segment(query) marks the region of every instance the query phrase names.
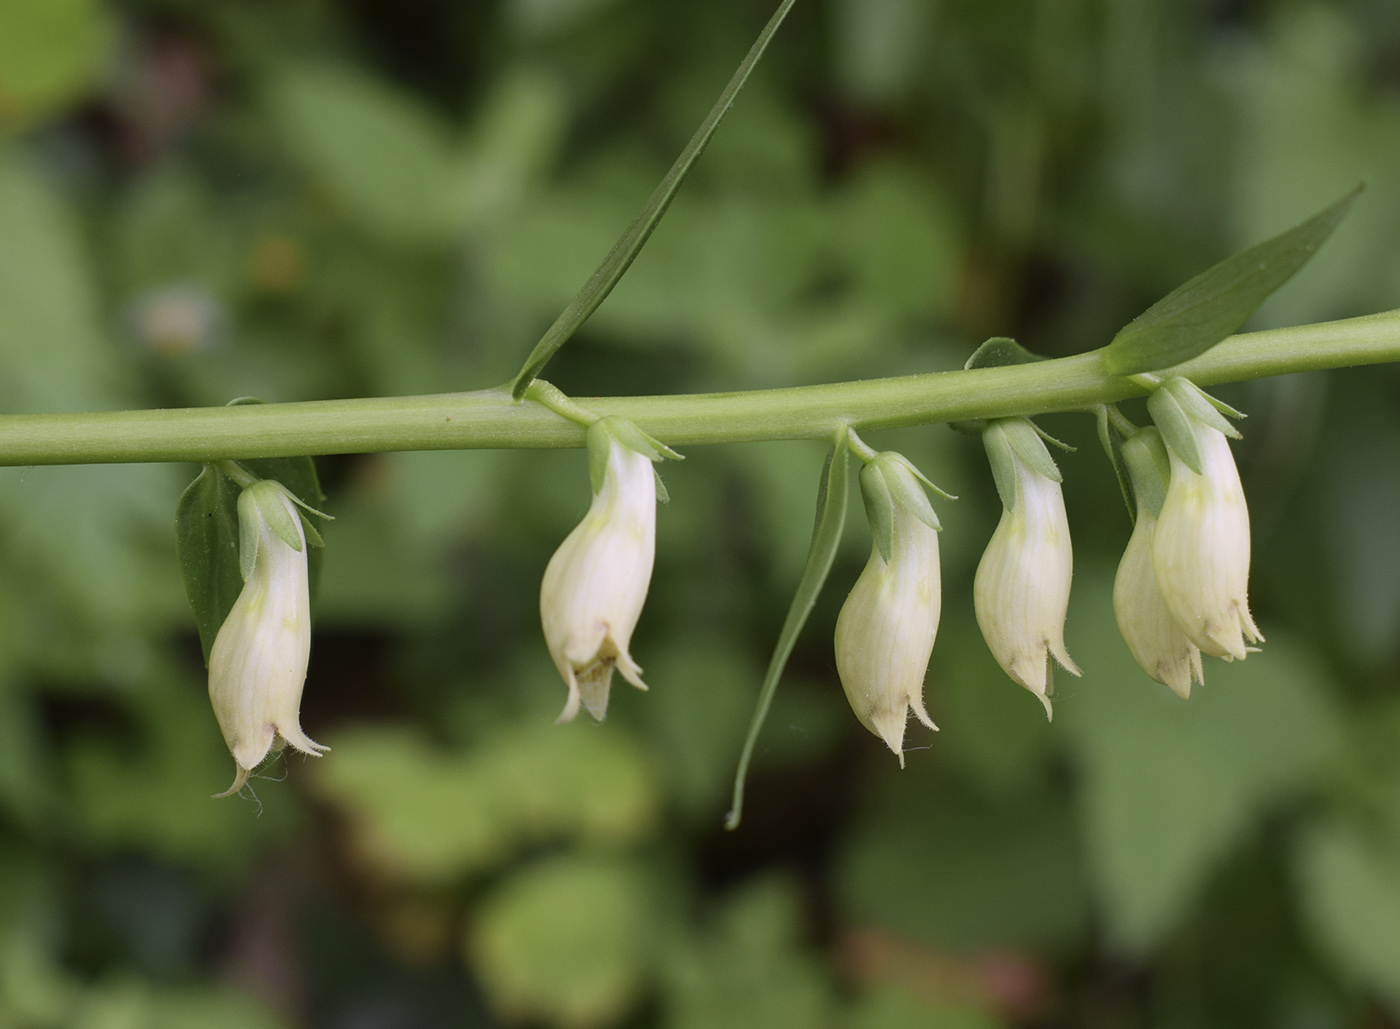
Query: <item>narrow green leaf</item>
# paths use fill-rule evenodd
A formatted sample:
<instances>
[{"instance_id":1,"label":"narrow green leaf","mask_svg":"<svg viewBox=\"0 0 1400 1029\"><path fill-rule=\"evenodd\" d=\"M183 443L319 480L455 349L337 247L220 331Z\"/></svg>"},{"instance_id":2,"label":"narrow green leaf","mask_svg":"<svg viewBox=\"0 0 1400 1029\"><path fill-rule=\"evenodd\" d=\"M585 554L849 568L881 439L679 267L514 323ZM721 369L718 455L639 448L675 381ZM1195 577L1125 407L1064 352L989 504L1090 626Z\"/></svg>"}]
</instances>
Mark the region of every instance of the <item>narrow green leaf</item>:
<instances>
[{"instance_id":1,"label":"narrow green leaf","mask_svg":"<svg viewBox=\"0 0 1400 1029\"><path fill-rule=\"evenodd\" d=\"M243 581L239 566L237 498L240 491L235 483L207 464L183 494L178 505L176 523L177 549L186 590L195 618L206 662L218 630L241 590Z\"/></svg>"},{"instance_id":2,"label":"narrow green leaf","mask_svg":"<svg viewBox=\"0 0 1400 1029\"><path fill-rule=\"evenodd\" d=\"M1102 354L1103 369L1111 375L1129 375L1165 368L1194 358L1237 330L1262 303L1306 263L1337 226L1363 187L1359 187L1296 227L1226 259L1177 288L1121 330Z\"/></svg>"},{"instance_id":3,"label":"narrow green leaf","mask_svg":"<svg viewBox=\"0 0 1400 1029\"><path fill-rule=\"evenodd\" d=\"M815 525L807 563L782 628L761 687L757 706L745 741L736 772L731 809L724 820L726 829L735 830L741 822L745 781L753 752L787 661L830 571L844 528L849 482L846 432L842 430L827 460L818 497Z\"/></svg>"},{"instance_id":4,"label":"narrow green leaf","mask_svg":"<svg viewBox=\"0 0 1400 1029\"><path fill-rule=\"evenodd\" d=\"M582 326L612 290L640 251L666 211L692 166L707 146L715 131L796 0L784 0L764 28L703 122L645 205L585 284L536 345L512 384L512 396L518 400L558 349Z\"/></svg>"}]
</instances>

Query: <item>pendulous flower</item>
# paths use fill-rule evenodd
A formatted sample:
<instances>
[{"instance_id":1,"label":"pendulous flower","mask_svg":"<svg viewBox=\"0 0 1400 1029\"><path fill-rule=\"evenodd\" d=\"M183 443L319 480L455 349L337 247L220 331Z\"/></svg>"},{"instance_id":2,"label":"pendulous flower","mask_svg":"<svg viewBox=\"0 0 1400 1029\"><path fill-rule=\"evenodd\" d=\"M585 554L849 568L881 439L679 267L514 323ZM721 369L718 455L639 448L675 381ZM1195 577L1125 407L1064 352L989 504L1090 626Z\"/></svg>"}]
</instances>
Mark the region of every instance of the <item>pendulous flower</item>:
<instances>
[{"instance_id":1,"label":"pendulous flower","mask_svg":"<svg viewBox=\"0 0 1400 1029\"><path fill-rule=\"evenodd\" d=\"M1189 381L1179 378L1168 381L1149 396L1149 408L1166 444L1170 461L1170 481L1156 527L1152 550L1152 566L1165 606L1188 639L1204 653L1228 659L1245 659L1250 645L1263 639L1248 610L1247 591L1250 556L1250 526L1245 498L1227 437L1239 435L1208 398Z\"/></svg>"},{"instance_id":2,"label":"pendulous flower","mask_svg":"<svg viewBox=\"0 0 1400 1029\"><path fill-rule=\"evenodd\" d=\"M1033 426L1026 419L1010 418L991 421L982 434L1005 510L978 567L974 582L974 604L977 621L993 656L1012 679L1041 699L1048 718L1053 714L1049 697L1053 684L1050 656L1073 675L1082 674L1067 653L1063 638L1072 574L1071 542L1058 470Z\"/></svg>"},{"instance_id":3,"label":"pendulous flower","mask_svg":"<svg viewBox=\"0 0 1400 1029\"><path fill-rule=\"evenodd\" d=\"M317 757L328 748L309 739L299 726L299 707L309 658L310 634L307 540L300 515L289 492L276 481L260 480L244 489L239 498L240 561L245 585L216 636L209 658L209 693L218 723L237 767L234 782L220 797L238 792L279 740L306 754Z\"/></svg>"},{"instance_id":4,"label":"pendulous flower","mask_svg":"<svg viewBox=\"0 0 1400 1029\"><path fill-rule=\"evenodd\" d=\"M1188 699L1193 681L1203 683L1203 670L1200 651L1169 612L1158 585L1153 566L1154 545L1169 472L1169 458L1158 431L1151 427L1139 430L1123 443L1122 454L1134 488L1136 515L1134 529L1115 577L1113 600L1116 619L1121 634L1135 660L1151 678L1169 687L1184 699Z\"/></svg>"},{"instance_id":5,"label":"pendulous flower","mask_svg":"<svg viewBox=\"0 0 1400 1029\"><path fill-rule=\"evenodd\" d=\"M630 641L646 598L654 560L656 507L656 477L652 462L668 452L626 420L609 416L589 427L587 442L594 495L588 512L551 558L543 578L540 602L541 621L548 649L568 688L568 697L558 722L572 721L581 705L599 721L605 716L614 668L637 689L647 690L640 669L629 653Z\"/></svg>"},{"instance_id":6,"label":"pendulous flower","mask_svg":"<svg viewBox=\"0 0 1400 1029\"><path fill-rule=\"evenodd\" d=\"M900 454L886 451L862 468L860 479L874 538L870 557L841 610L835 629L835 659L843 688L857 718L871 732L883 739L904 766L903 738L910 710L928 728L937 730L922 700L924 679L938 627L941 602L938 521L919 481L922 477Z\"/></svg>"}]
</instances>

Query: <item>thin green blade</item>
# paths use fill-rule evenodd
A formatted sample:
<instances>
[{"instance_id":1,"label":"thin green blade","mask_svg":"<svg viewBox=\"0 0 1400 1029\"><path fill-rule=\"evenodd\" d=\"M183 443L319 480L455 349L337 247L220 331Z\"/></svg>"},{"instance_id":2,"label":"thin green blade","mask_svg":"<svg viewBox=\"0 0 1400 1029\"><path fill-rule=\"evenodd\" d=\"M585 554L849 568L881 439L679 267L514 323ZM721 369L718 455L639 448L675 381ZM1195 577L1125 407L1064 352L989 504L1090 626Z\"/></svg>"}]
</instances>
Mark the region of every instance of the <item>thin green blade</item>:
<instances>
[{"instance_id":1,"label":"thin green blade","mask_svg":"<svg viewBox=\"0 0 1400 1029\"><path fill-rule=\"evenodd\" d=\"M1364 186L1360 186L1296 227L1234 255L1175 289L1122 329L1102 353L1103 369L1111 375L1128 375L1165 368L1194 358L1237 330L1262 303L1306 263L1336 227Z\"/></svg>"},{"instance_id":2,"label":"thin green blade","mask_svg":"<svg viewBox=\"0 0 1400 1029\"><path fill-rule=\"evenodd\" d=\"M536 345L512 384L512 396L518 400L559 348L583 325L616 285L644 245L666 211L692 166L707 146L718 126L796 0L784 0L759 36L703 122L645 205L585 284Z\"/></svg>"},{"instance_id":3,"label":"thin green blade","mask_svg":"<svg viewBox=\"0 0 1400 1029\"><path fill-rule=\"evenodd\" d=\"M725 819L725 829L734 830L741 823L745 782L753 752L787 661L832 567L844 528L849 484L847 444L847 434L843 429L828 456L818 497L815 527L806 566L783 625L761 687L758 702L743 748L736 773L731 809Z\"/></svg>"}]
</instances>

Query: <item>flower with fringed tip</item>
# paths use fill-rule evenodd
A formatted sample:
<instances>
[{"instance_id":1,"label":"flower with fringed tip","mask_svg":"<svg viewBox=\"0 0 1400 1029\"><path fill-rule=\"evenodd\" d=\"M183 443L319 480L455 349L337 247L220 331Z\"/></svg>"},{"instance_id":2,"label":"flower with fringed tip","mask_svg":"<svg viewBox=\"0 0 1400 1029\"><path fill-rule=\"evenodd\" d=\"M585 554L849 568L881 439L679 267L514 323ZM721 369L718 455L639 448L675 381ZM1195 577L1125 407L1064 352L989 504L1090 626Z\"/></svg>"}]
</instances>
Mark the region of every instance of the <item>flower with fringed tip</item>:
<instances>
[{"instance_id":1,"label":"flower with fringed tip","mask_svg":"<svg viewBox=\"0 0 1400 1029\"><path fill-rule=\"evenodd\" d=\"M1152 551L1153 568L1164 603L1189 640L1204 653L1228 659L1244 659L1254 643L1263 639L1249 612L1247 594L1250 554L1250 527L1246 501L1227 437L1240 436L1221 411L1237 415L1182 378L1171 379L1153 392L1147 405L1167 447L1170 463L1170 481L1156 527Z\"/></svg>"},{"instance_id":2,"label":"flower with fringed tip","mask_svg":"<svg viewBox=\"0 0 1400 1029\"><path fill-rule=\"evenodd\" d=\"M588 512L551 558L542 580L540 604L542 626L551 657L570 691L559 722L572 721L581 706L600 721L605 717L614 668L634 687L645 690L640 668L630 655L630 641L646 599L654 560L657 482L652 462L674 454L622 418L610 417L595 421L588 430L587 442L594 495Z\"/></svg>"},{"instance_id":3,"label":"flower with fringed tip","mask_svg":"<svg viewBox=\"0 0 1400 1029\"><path fill-rule=\"evenodd\" d=\"M920 482L922 475L900 454L885 451L866 463L859 478L873 537L871 556L839 613L835 633L835 656L839 676L850 704L861 724L885 741L904 766L903 739L909 712L930 729L938 730L923 705L923 685L938 626L941 602L938 538L939 523Z\"/></svg>"},{"instance_id":4,"label":"flower with fringed tip","mask_svg":"<svg viewBox=\"0 0 1400 1029\"><path fill-rule=\"evenodd\" d=\"M1072 573L1071 542L1058 471L1035 427L1023 417L992 420L981 433L1005 510L977 568L974 583L974 604L977 622L994 657L1011 678L1040 699L1050 719L1052 679L1050 656L1073 675L1081 674L1066 650L1063 637Z\"/></svg>"},{"instance_id":5,"label":"flower with fringed tip","mask_svg":"<svg viewBox=\"0 0 1400 1029\"><path fill-rule=\"evenodd\" d=\"M244 488L238 499L239 554L244 586L217 634L209 657L209 693L216 717L237 767L234 782L220 797L240 791L253 770L282 742L313 757L329 749L309 739L299 725L299 708L310 652L310 611L306 531L295 499L279 482L261 479Z\"/></svg>"}]
</instances>

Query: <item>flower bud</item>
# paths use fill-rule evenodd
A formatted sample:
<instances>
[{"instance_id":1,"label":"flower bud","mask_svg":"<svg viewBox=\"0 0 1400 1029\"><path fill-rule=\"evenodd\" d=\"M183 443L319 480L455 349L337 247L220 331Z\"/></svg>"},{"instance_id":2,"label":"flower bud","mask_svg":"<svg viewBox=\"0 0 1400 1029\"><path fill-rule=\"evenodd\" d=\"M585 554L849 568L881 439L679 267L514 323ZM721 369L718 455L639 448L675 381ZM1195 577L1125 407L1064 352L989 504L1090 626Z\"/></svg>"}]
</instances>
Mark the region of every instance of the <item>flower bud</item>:
<instances>
[{"instance_id":1,"label":"flower bud","mask_svg":"<svg viewBox=\"0 0 1400 1029\"><path fill-rule=\"evenodd\" d=\"M1150 396L1148 406L1166 442L1170 458L1170 482L1155 531L1152 552L1153 569L1165 606L1188 639L1204 653L1228 659L1245 659L1249 644L1263 639L1248 610L1247 589L1250 555L1250 531L1246 501L1226 436L1238 434L1195 386L1183 379L1173 379Z\"/></svg>"},{"instance_id":2,"label":"flower bud","mask_svg":"<svg viewBox=\"0 0 1400 1029\"><path fill-rule=\"evenodd\" d=\"M1204 682L1200 650L1172 617L1161 594L1153 568L1154 541L1158 525L1157 515L1165 496L1169 458L1158 431L1148 427L1139 431L1124 442L1122 453L1130 475L1136 500L1135 527L1118 569L1114 585L1114 611L1121 634L1135 660L1151 678L1166 685L1184 699L1189 698L1192 682Z\"/></svg>"},{"instance_id":3,"label":"flower bud","mask_svg":"<svg viewBox=\"0 0 1400 1029\"><path fill-rule=\"evenodd\" d=\"M245 488L239 498L240 560L245 584L216 636L209 658L209 692L216 717L237 767L234 783L221 797L238 792L279 740L313 757L328 749L308 739L299 726L299 706L309 658L310 630L307 543L300 515L286 489L272 480L261 480Z\"/></svg>"},{"instance_id":4,"label":"flower bud","mask_svg":"<svg viewBox=\"0 0 1400 1029\"><path fill-rule=\"evenodd\" d=\"M660 456L659 447L626 420L605 417L589 427L588 445L594 493L589 511L551 558L542 581L540 604L541 620L548 649L570 692L558 722L573 720L581 703L598 721L604 719L614 667L634 686L645 691L640 669L629 654L630 640L645 601L654 560L656 480L652 462Z\"/></svg>"},{"instance_id":5,"label":"flower bud","mask_svg":"<svg viewBox=\"0 0 1400 1029\"><path fill-rule=\"evenodd\" d=\"M922 701L923 683L938 627L941 599L937 520L914 470L901 455L886 452L863 467L861 485L874 536L870 558L840 612L835 629L835 659L843 688L856 716L865 727L883 739L904 766L902 743L909 711L931 729L937 730Z\"/></svg>"},{"instance_id":6,"label":"flower bud","mask_svg":"<svg viewBox=\"0 0 1400 1029\"><path fill-rule=\"evenodd\" d=\"M1063 637L1072 573L1071 543L1058 471L1032 425L1024 419L1002 419L991 422L982 434L1004 507L1003 515L978 566L974 582L974 603L977 622L994 657L1011 678L1040 698L1049 719L1052 713L1049 697L1053 684L1050 655L1075 676L1081 673L1066 651Z\"/></svg>"}]
</instances>

